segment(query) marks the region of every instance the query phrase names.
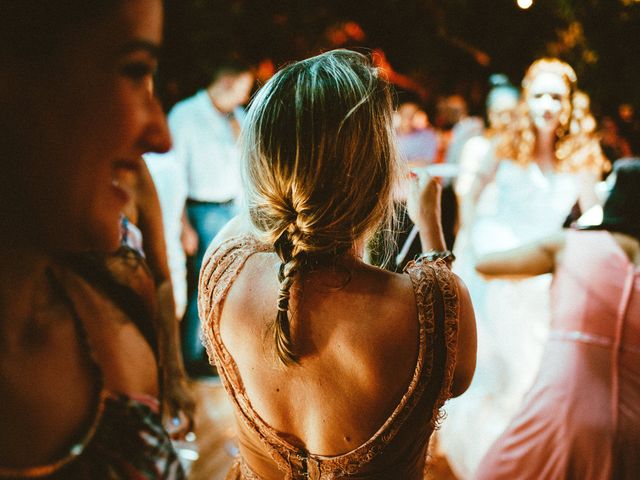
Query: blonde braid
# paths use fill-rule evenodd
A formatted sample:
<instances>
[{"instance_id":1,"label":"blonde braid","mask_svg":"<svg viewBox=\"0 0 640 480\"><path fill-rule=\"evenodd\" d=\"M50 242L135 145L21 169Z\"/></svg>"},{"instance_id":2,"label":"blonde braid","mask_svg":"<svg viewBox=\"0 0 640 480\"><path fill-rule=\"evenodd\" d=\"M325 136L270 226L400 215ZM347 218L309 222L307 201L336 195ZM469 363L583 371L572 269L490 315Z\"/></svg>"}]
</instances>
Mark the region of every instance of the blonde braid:
<instances>
[{"instance_id":1,"label":"blonde braid","mask_svg":"<svg viewBox=\"0 0 640 480\"><path fill-rule=\"evenodd\" d=\"M285 231L276 243L276 251L282 261L279 269L278 278L280 283L277 304L277 315L272 327L276 358L284 366L289 366L299 363L299 358L295 351L291 335L289 313L291 289L296 276L299 272L299 262L297 258L292 256L292 245L287 231Z\"/></svg>"}]
</instances>

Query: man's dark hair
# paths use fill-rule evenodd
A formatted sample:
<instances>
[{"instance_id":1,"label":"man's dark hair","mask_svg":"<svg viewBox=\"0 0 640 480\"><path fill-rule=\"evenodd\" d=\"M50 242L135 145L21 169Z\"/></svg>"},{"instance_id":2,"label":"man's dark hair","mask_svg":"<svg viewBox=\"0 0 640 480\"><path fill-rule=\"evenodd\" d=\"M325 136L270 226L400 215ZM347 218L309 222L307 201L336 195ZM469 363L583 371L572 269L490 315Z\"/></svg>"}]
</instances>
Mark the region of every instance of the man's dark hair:
<instances>
[{"instance_id":1,"label":"man's dark hair","mask_svg":"<svg viewBox=\"0 0 640 480\"><path fill-rule=\"evenodd\" d=\"M233 76L237 76L251 71L252 67L249 63L241 59L235 58L223 60L217 63L210 69L210 73L209 75L211 84L224 76L228 75Z\"/></svg>"},{"instance_id":2,"label":"man's dark hair","mask_svg":"<svg viewBox=\"0 0 640 480\"><path fill-rule=\"evenodd\" d=\"M611 192L603 207L603 219L602 223L589 229L605 230L622 233L632 236L640 241L640 157L630 157L616 160L613 171L616 175L615 183Z\"/></svg>"}]
</instances>

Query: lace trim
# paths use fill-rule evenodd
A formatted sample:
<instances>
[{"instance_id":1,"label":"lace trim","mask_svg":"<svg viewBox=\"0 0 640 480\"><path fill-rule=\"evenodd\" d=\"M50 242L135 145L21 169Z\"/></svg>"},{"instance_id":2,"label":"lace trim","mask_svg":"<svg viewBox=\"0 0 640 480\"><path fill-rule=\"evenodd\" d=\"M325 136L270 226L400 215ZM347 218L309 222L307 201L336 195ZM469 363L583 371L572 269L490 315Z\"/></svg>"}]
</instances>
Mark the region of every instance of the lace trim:
<instances>
[{"instance_id":1,"label":"lace trim","mask_svg":"<svg viewBox=\"0 0 640 480\"><path fill-rule=\"evenodd\" d=\"M222 342L219 327L219 322L227 292L249 257L254 253L271 251L270 247L259 242L249 235L232 238L224 242L206 257L200 275L198 303L200 319L202 323L201 338L210 358L210 362L215 362L223 385L246 427L257 435L268 453L280 469L286 469L287 463L285 459L266 437L276 433L264 434L257 423L266 424L252 408L243 390L242 383L234 361ZM249 412L255 417L250 417Z\"/></svg>"},{"instance_id":2,"label":"lace trim","mask_svg":"<svg viewBox=\"0 0 640 480\"><path fill-rule=\"evenodd\" d=\"M391 415L372 437L360 446L344 454L330 457L311 454L288 443L255 412L246 394L237 366L221 340L219 322L226 295L233 281L239 274L246 261L253 253L273 251L268 245L262 244L248 235L227 240L211 253L205 261L201 274L199 303L200 317L203 323L202 338L211 360L215 361L221 374L221 380L247 428L257 434L270 456L283 472L315 470L323 479L354 474L380 454L397 433L420 400L432 374L434 362L434 339L435 335L434 294L435 288L439 283L445 309L444 336L446 355L443 382L429 423L434 429L440 420L439 409L450 394L451 381L455 364L455 352L457 341L457 288L452 275L443 261L411 263L405 269L411 279L418 309L419 331L419 351L414 374L407 391ZM287 473L285 478L292 479L291 473Z\"/></svg>"},{"instance_id":3,"label":"lace trim","mask_svg":"<svg viewBox=\"0 0 640 480\"><path fill-rule=\"evenodd\" d=\"M438 260L431 264L439 286L443 301L444 307L444 339L446 350L446 354L444 370L443 383L439 395L433 408L432 426L435 430L439 428L446 415L441 409L444 404L451 396L451 390L457 358L459 315L458 290L456 282L452 272L443 260Z\"/></svg>"},{"instance_id":4,"label":"lace trim","mask_svg":"<svg viewBox=\"0 0 640 480\"><path fill-rule=\"evenodd\" d=\"M250 467L246 464L241 456L236 456L233 463L224 480L262 480L259 476L252 471Z\"/></svg>"}]
</instances>

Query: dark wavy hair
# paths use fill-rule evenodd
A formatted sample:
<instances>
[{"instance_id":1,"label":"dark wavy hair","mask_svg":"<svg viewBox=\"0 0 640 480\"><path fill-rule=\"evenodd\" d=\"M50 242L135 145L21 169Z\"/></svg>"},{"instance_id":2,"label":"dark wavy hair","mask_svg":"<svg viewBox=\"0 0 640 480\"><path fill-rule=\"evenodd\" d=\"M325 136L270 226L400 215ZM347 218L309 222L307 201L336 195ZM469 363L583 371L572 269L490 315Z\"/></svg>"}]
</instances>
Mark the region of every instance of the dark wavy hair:
<instances>
[{"instance_id":1,"label":"dark wavy hair","mask_svg":"<svg viewBox=\"0 0 640 480\"><path fill-rule=\"evenodd\" d=\"M587 228L591 230L604 230L626 234L635 238L640 241L640 157L630 157L621 159L615 162L612 174L616 175L614 186L603 207L603 219L600 225Z\"/></svg>"}]
</instances>

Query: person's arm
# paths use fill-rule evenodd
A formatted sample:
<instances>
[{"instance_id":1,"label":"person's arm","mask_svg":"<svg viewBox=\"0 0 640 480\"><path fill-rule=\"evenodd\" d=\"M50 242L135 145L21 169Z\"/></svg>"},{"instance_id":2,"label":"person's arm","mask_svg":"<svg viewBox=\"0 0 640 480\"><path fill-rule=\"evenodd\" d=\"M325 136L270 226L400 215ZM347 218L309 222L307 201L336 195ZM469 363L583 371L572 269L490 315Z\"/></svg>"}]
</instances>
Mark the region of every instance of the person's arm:
<instances>
[{"instance_id":1,"label":"person's arm","mask_svg":"<svg viewBox=\"0 0 640 480\"><path fill-rule=\"evenodd\" d=\"M560 232L554 235L533 243L509 250L489 254L480 258L476 264L476 270L482 275L486 277L513 278L524 278L553 272L558 256L561 254L565 239L565 232Z\"/></svg>"},{"instance_id":2,"label":"person's arm","mask_svg":"<svg viewBox=\"0 0 640 480\"><path fill-rule=\"evenodd\" d=\"M173 138L172 159L176 164L179 172L174 181L179 182L178 190L184 192L187 198L191 196L191 190L189 168L192 155L192 145L197 142L192 136L197 129L192 125L193 119L198 118L183 105L180 109L178 105L168 114L168 124ZM185 203L181 217L181 224L180 241L184 251L187 256L192 256L196 255L199 245L199 241L198 234L189 221Z\"/></svg>"},{"instance_id":3,"label":"person's arm","mask_svg":"<svg viewBox=\"0 0 640 480\"><path fill-rule=\"evenodd\" d=\"M163 405L170 416L175 417L182 411L188 420L192 424L195 407L195 402L186 383L186 376L183 365L179 339L178 320L175 315L175 305L165 242L161 207L152 177L143 161L136 188L136 194L138 213L138 227L142 231L146 259L155 280L159 309L158 338L161 370L163 377Z\"/></svg>"},{"instance_id":4,"label":"person's arm","mask_svg":"<svg viewBox=\"0 0 640 480\"><path fill-rule=\"evenodd\" d=\"M597 194L596 187L600 180L600 173L589 170L578 173L578 187L579 191L578 202L581 212L586 212L599 203Z\"/></svg>"},{"instance_id":5,"label":"person's arm","mask_svg":"<svg viewBox=\"0 0 640 480\"><path fill-rule=\"evenodd\" d=\"M476 366L477 342L476 324L474 310L469 293L465 285L461 279L454 275L457 284L459 313L457 359L451 389L451 395L455 397L460 395L466 391L472 380Z\"/></svg>"},{"instance_id":6,"label":"person's arm","mask_svg":"<svg viewBox=\"0 0 640 480\"><path fill-rule=\"evenodd\" d=\"M408 180L409 184L409 189L407 199L407 211L410 218L418 229L422 248L425 252L430 250L443 251L447 249L441 224L441 211L440 200L442 188L439 183L435 178L429 177L426 173L420 178L415 174L411 172L411 176Z\"/></svg>"},{"instance_id":7,"label":"person's arm","mask_svg":"<svg viewBox=\"0 0 640 480\"><path fill-rule=\"evenodd\" d=\"M196 255L199 244L199 239L197 233L190 223L188 219L185 207L182 214L181 221L182 228L180 238L181 244L184 251L187 256L191 256Z\"/></svg>"}]
</instances>

